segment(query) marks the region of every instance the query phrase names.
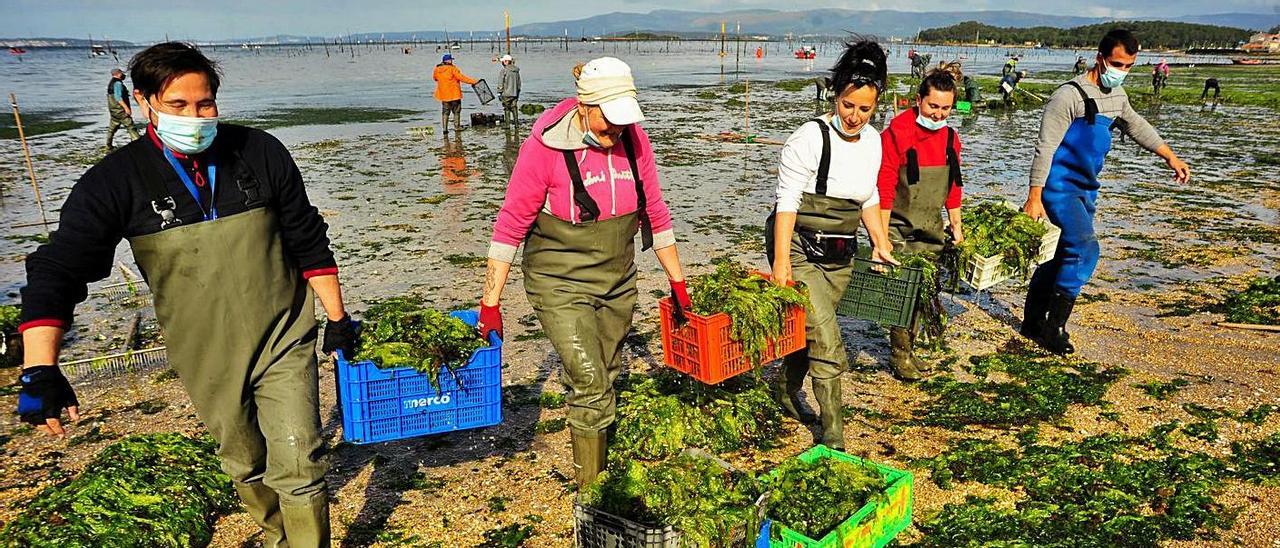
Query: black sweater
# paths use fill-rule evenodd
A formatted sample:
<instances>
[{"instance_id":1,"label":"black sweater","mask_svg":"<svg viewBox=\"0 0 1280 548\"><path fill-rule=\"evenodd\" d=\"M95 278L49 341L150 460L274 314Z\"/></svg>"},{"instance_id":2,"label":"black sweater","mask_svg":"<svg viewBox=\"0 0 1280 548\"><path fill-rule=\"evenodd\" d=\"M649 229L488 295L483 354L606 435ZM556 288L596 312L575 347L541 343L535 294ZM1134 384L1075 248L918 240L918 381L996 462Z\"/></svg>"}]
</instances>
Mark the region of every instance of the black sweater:
<instances>
[{"instance_id":1,"label":"black sweater","mask_svg":"<svg viewBox=\"0 0 1280 548\"><path fill-rule=\"evenodd\" d=\"M87 298L87 284L107 278L111 273L115 250L121 239L159 232L161 218L151 207L156 198L135 166L133 155L138 154L142 166L159 174L176 206L175 214L183 221L168 231L205 220L200 208L149 134L110 154L86 172L73 187L62 208L59 227L48 242L27 257L27 285L22 290L22 324L70 326L75 305ZM217 160L216 203L220 219L250 210L239 181L256 180L264 198L258 207L272 207L278 213L282 240L289 259L302 274L336 273L336 263L329 246L326 223L306 195L302 177L289 151L274 137L261 130L220 123L215 143L201 157ZM190 162L182 162L190 170Z\"/></svg>"}]
</instances>

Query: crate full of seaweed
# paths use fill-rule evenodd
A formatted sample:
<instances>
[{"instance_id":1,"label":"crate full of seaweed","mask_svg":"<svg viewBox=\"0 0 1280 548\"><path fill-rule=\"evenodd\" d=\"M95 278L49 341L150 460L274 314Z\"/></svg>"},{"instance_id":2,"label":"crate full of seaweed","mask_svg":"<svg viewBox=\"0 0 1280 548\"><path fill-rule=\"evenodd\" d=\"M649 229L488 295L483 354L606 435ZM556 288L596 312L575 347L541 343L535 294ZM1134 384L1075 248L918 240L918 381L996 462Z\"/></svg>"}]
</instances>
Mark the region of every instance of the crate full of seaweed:
<instances>
[{"instance_id":1,"label":"crate full of seaweed","mask_svg":"<svg viewBox=\"0 0 1280 548\"><path fill-rule=\"evenodd\" d=\"M368 309L360 343L352 360L339 355L336 366L339 401L343 416L344 440L354 443L372 443L495 425L502 421L501 388L501 340L493 334L488 342L482 339L474 327L478 319L475 311L455 311L448 314L426 308L411 299L398 298L377 303Z\"/></svg>"},{"instance_id":2,"label":"crate full of seaweed","mask_svg":"<svg viewBox=\"0 0 1280 548\"><path fill-rule=\"evenodd\" d=\"M1012 278L1027 279L1036 265L1046 263L1054 257L1062 230L1044 219L1036 221L1007 202L981 202L964 210L963 217L965 240L960 244L954 259L962 281L977 291L982 291Z\"/></svg>"},{"instance_id":3,"label":"crate full of seaweed","mask_svg":"<svg viewBox=\"0 0 1280 548\"><path fill-rule=\"evenodd\" d=\"M913 477L911 473L875 463L819 445L783 463L761 480L766 521L759 540L768 539L770 548L808 548L853 547L880 548L887 545L911 524L913 504Z\"/></svg>"},{"instance_id":4,"label":"crate full of seaweed","mask_svg":"<svg viewBox=\"0 0 1280 548\"><path fill-rule=\"evenodd\" d=\"M659 300L664 364L708 384L715 384L765 363L802 349L805 344L805 309L807 297L803 287L781 286L771 282L768 277L729 260L717 260L714 272L690 278L692 310L683 312L685 322L678 322L676 307L670 298Z\"/></svg>"}]
</instances>

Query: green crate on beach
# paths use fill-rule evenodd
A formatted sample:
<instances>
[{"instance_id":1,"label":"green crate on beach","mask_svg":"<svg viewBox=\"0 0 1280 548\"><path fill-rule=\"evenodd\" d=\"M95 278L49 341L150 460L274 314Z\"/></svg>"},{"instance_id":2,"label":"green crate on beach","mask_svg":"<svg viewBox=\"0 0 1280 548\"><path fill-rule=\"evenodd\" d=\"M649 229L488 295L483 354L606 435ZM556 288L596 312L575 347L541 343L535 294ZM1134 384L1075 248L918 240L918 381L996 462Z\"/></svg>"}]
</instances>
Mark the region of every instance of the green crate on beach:
<instances>
[{"instance_id":1,"label":"green crate on beach","mask_svg":"<svg viewBox=\"0 0 1280 548\"><path fill-rule=\"evenodd\" d=\"M912 523L913 497L913 477L911 473L862 459L822 445L818 445L796 457L805 462L813 462L823 458L832 458L858 464L870 465L880 471L886 480L887 486L884 499L869 501L859 510L821 539L812 539L779 523L771 523L770 528L779 531L769 543L770 548L883 548Z\"/></svg>"},{"instance_id":2,"label":"green crate on beach","mask_svg":"<svg viewBox=\"0 0 1280 548\"><path fill-rule=\"evenodd\" d=\"M909 327L921 287L922 269L909 267L895 267L855 256L852 263L853 273L850 283L836 307L837 314L867 320L898 327Z\"/></svg>"}]
</instances>

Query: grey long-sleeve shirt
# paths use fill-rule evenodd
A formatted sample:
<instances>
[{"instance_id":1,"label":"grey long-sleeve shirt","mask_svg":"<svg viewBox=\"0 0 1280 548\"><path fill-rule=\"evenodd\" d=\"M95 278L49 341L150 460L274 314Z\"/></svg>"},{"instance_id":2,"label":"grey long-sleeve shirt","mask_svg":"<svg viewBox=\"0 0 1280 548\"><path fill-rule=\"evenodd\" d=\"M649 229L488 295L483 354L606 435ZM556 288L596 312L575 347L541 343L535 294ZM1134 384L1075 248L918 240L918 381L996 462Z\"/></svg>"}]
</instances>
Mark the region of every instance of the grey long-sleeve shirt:
<instances>
[{"instance_id":1,"label":"grey long-sleeve shirt","mask_svg":"<svg viewBox=\"0 0 1280 548\"><path fill-rule=\"evenodd\" d=\"M1053 158L1067 131L1075 119L1085 117L1085 104L1078 91L1073 86L1065 85L1058 88L1051 96L1045 108L1038 140L1034 153L1030 174L1030 186L1043 188L1048 177ZM1123 88L1115 88L1106 93L1090 81L1086 72L1072 79L1082 87L1087 95L1097 103L1098 114L1115 120L1116 125L1142 147L1153 152L1166 144L1156 130L1140 115L1133 109Z\"/></svg>"}]
</instances>

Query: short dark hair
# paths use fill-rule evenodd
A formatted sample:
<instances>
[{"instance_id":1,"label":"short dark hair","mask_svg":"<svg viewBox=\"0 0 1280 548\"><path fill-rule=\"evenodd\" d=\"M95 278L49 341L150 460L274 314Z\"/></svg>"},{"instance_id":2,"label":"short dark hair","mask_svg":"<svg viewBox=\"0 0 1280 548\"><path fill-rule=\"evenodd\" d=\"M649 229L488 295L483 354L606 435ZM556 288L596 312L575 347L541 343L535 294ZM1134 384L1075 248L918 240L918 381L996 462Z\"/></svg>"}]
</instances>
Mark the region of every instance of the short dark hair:
<instances>
[{"instance_id":1,"label":"short dark hair","mask_svg":"<svg viewBox=\"0 0 1280 548\"><path fill-rule=\"evenodd\" d=\"M832 89L839 97L850 84L857 89L869 84L875 85L877 96L887 88L887 66L885 53L878 43L866 39L846 44L846 49L831 70Z\"/></svg>"},{"instance_id":2,"label":"short dark hair","mask_svg":"<svg viewBox=\"0 0 1280 548\"><path fill-rule=\"evenodd\" d=\"M135 89L147 97L157 94L173 80L185 74L196 72L205 74L208 79L211 91L216 95L220 82L220 74L218 64L206 57L195 45L179 42L166 42L151 46L135 55L129 63L129 70Z\"/></svg>"},{"instance_id":3,"label":"short dark hair","mask_svg":"<svg viewBox=\"0 0 1280 548\"><path fill-rule=\"evenodd\" d=\"M919 97L926 97L931 91L950 92L955 94L957 87L956 75L948 70L940 69L933 69L922 80L918 88L918 93Z\"/></svg>"},{"instance_id":4,"label":"short dark hair","mask_svg":"<svg viewBox=\"0 0 1280 548\"><path fill-rule=\"evenodd\" d=\"M1139 44L1135 36L1128 29L1114 29L1105 34L1099 44L1098 51L1104 58L1109 57L1117 46L1123 46L1127 54L1133 55L1138 53L1139 49Z\"/></svg>"}]
</instances>

